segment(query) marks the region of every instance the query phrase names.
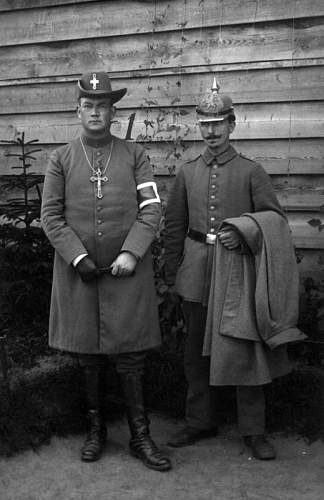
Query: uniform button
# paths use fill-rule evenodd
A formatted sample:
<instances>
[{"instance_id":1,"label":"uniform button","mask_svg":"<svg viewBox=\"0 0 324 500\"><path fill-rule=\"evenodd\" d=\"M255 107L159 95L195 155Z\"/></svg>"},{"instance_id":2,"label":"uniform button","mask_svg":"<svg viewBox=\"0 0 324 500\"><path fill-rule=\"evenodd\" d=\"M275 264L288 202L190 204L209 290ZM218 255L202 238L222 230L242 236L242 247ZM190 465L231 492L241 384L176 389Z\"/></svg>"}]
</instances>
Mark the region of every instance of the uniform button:
<instances>
[{"instance_id":1,"label":"uniform button","mask_svg":"<svg viewBox=\"0 0 324 500\"><path fill-rule=\"evenodd\" d=\"M99 224L103 223L102 222L101 218L100 220L99 218L97 222L99 223L97 224Z\"/></svg>"},{"instance_id":2,"label":"uniform button","mask_svg":"<svg viewBox=\"0 0 324 500\"><path fill-rule=\"evenodd\" d=\"M211 187L213 189L215 189L216 185L214 184L212 184Z\"/></svg>"},{"instance_id":3,"label":"uniform button","mask_svg":"<svg viewBox=\"0 0 324 500\"><path fill-rule=\"evenodd\" d=\"M211 199L215 199L215 195L211 195L210 197Z\"/></svg>"},{"instance_id":4,"label":"uniform button","mask_svg":"<svg viewBox=\"0 0 324 500\"><path fill-rule=\"evenodd\" d=\"M100 238L102 236L102 232L99 232L97 233Z\"/></svg>"},{"instance_id":5,"label":"uniform button","mask_svg":"<svg viewBox=\"0 0 324 500\"><path fill-rule=\"evenodd\" d=\"M96 152L96 156L98 157L102 156L102 150L101 152L100 150Z\"/></svg>"},{"instance_id":6,"label":"uniform button","mask_svg":"<svg viewBox=\"0 0 324 500\"><path fill-rule=\"evenodd\" d=\"M210 205L210 210L215 210L215 206L214 205Z\"/></svg>"},{"instance_id":7,"label":"uniform button","mask_svg":"<svg viewBox=\"0 0 324 500\"><path fill-rule=\"evenodd\" d=\"M212 178L216 178L218 176L216 174L212 174Z\"/></svg>"},{"instance_id":8,"label":"uniform button","mask_svg":"<svg viewBox=\"0 0 324 500\"><path fill-rule=\"evenodd\" d=\"M215 232L215 228L210 228L209 232L211 233Z\"/></svg>"},{"instance_id":9,"label":"uniform button","mask_svg":"<svg viewBox=\"0 0 324 500\"><path fill-rule=\"evenodd\" d=\"M217 167L217 163L215 166L214 164L212 168L214 169L217 169L218 165Z\"/></svg>"},{"instance_id":10,"label":"uniform button","mask_svg":"<svg viewBox=\"0 0 324 500\"><path fill-rule=\"evenodd\" d=\"M214 222L212 221L215 221L215 217L211 217L210 220L210 221Z\"/></svg>"},{"instance_id":11,"label":"uniform button","mask_svg":"<svg viewBox=\"0 0 324 500\"><path fill-rule=\"evenodd\" d=\"M101 206L97 206L97 211L101 211L102 207Z\"/></svg>"}]
</instances>

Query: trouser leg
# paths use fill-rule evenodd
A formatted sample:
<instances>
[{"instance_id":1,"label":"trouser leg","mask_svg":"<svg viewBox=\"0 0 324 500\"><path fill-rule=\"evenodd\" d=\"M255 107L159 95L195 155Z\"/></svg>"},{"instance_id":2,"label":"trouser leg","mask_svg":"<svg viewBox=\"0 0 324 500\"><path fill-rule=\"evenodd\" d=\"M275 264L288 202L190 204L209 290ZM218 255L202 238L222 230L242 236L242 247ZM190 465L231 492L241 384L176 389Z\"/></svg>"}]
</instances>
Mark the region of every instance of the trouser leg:
<instances>
[{"instance_id":1,"label":"trouser leg","mask_svg":"<svg viewBox=\"0 0 324 500\"><path fill-rule=\"evenodd\" d=\"M98 409L101 407L100 388L100 382L101 372L98 367L87 367L89 366L83 368L83 372L85 392L86 396L87 405L88 409Z\"/></svg>"},{"instance_id":2,"label":"trouser leg","mask_svg":"<svg viewBox=\"0 0 324 500\"><path fill-rule=\"evenodd\" d=\"M239 430L244 439L245 444L250 448L254 457L260 460L270 460L276 458L276 451L272 443L267 440L264 434L265 428L265 400L263 388L262 386L239 386L237 389L237 396L238 416Z\"/></svg>"},{"instance_id":3,"label":"trouser leg","mask_svg":"<svg viewBox=\"0 0 324 500\"><path fill-rule=\"evenodd\" d=\"M188 427L199 429L208 429L214 426L212 410L211 388L209 384L209 376L210 362L209 357L202 356L202 351L204 338L207 309L199 303L184 301L183 308L187 330L187 334L184 357L184 369L188 385L188 389L186 401L186 420Z\"/></svg>"},{"instance_id":4,"label":"trouser leg","mask_svg":"<svg viewBox=\"0 0 324 500\"><path fill-rule=\"evenodd\" d=\"M265 428L265 400L263 386L238 386L236 390L237 394L237 402L238 424L239 430L242 436L260 435L264 434Z\"/></svg>"},{"instance_id":5,"label":"trouser leg","mask_svg":"<svg viewBox=\"0 0 324 500\"><path fill-rule=\"evenodd\" d=\"M103 385L104 377L108 359L108 357L104 355L97 355L83 354L78 356L80 366L83 372L83 379L87 405L90 409L102 407Z\"/></svg>"},{"instance_id":6,"label":"trouser leg","mask_svg":"<svg viewBox=\"0 0 324 500\"><path fill-rule=\"evenodd\" d=\"M131 436L129 444L131 453L138 458L149 468L159 471L165 471L171 469L171 464L169 459L161 453L150 436L149 423L146 413L144 401L143 384L144 361L146 356L145 352L131 353L120 355L116 358L116 367L121 377L122 384L125 400L127 418L130 430Z\"/></svg>"},{"instance_id":7,"label":"trouser leg","mask_svg":"<svg viewBox=\"0 0 324 500\"><path fill-rule=\"evenodd\" d=\"M121 375L134 372L144 374L145 362L147 355L147 351L141 351L137 352L122 353L117 355L111 356L111 359L114 363L116 367L117 372Z\"/></svg>"}]
</instances>

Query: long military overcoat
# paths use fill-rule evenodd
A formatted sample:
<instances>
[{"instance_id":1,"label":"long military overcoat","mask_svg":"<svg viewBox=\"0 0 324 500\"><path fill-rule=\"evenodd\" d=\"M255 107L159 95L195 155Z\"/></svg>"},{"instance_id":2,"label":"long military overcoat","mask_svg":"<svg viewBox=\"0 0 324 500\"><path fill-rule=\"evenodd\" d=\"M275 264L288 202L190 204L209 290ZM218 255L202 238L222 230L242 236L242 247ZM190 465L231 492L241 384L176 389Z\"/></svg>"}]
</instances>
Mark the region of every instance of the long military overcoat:
<instances>
[{"instance_id":1,"label":"long military overcoat","mask_svg":"<svg viewBox=\"0 0 324 500\"><path fill-rule=\"evenodd\" d=\"M160 204L156 201L139 208L138 197L138 186L153 181L151 169L143 149L140 145L114 137L110 161L104 175L109 179L102 182L102 198L97 198L97 183L89 179L94 175L89 165L105 170L110 153L111 137L96 141L83 136L84 148L79 138L53 152L50 158L45 178L42 207L42 225L55 250L49 329L49 345L55 348L77 353L94 353L114 354L144 350L159 345L160 335L150 247L160 220ZM113 277L107 273L95 281L84 283L72 263L77 256L86 253L100 267L108 267L121 251L129 251L138 258L135 274L129 277Z\"/></svg>"}]
</instances>

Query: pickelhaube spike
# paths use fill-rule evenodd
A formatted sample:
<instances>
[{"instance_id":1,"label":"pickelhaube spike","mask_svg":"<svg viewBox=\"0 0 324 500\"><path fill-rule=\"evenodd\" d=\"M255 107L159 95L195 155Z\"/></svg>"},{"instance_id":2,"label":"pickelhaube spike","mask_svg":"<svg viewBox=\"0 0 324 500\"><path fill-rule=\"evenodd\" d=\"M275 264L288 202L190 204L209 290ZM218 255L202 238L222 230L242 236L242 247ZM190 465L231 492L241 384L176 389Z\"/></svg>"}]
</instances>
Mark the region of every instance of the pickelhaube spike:
<instances>
[{"instance_id":1,"label":"pickelhaube spike","mask_svg":"<svg viewBox=\"0 0 324 500\"><path fill-rule=\"evenodd\" d=\"M233 105L232 100L228 95L219 94L220 86L217 81L215 75L214 77L212 87L206 89L206 93L200 97L198 105L196 108L197 115L200 122L204 121L208 121L212 120L219 121L226 119L229 115L229 114L233 114Z\"/></svg>"},{"instance_id":2,"label":"pickelhaube spike","mask_svg":"<svg viewBox=\"0 0 324 500\"><path fill-rule=\"evenodd\" d=\"M219 93L220 87L217 81L215 75L214 77L213 84L211 88L212 92Z\"/></svg>"}]
</instances>

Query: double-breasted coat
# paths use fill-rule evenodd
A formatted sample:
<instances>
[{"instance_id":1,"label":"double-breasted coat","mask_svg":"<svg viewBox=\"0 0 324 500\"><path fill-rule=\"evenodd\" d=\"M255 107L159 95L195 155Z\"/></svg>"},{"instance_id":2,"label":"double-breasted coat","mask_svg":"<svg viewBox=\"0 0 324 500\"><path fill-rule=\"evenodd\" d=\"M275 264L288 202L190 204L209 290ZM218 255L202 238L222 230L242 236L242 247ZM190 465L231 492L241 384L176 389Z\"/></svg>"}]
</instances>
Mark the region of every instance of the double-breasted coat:
<instances>
[{"instance_id":1,"label":"double-breasted coat","mask_svg":"<svg viewBox=\"0 0 324 500\"><path fill-rule=\"evenodd\" d=\"M158 195L145 203L139 204L139 186L154 182L152 172L143 148L137 144L113 137L110 161L111 136L100 140L91 139L83 136L84 150L80 138L52 152L45 177L42 206L42 225L55 251L49 327L49 345L55 348L77 353L99 354L114 354L145 350L160 344L160 334L150 246L159 224L161 214ZM93 281L84 283L72 264L75 258L86 252L99 268L107 268L122 251L130 251L138 260L134 276L114 277L108 273ZM100 167L108 179L101 184L103 198L97 198L97 183L90 180L93 175L88 162L96 169Z\"/></svg>"}]
</instances>

